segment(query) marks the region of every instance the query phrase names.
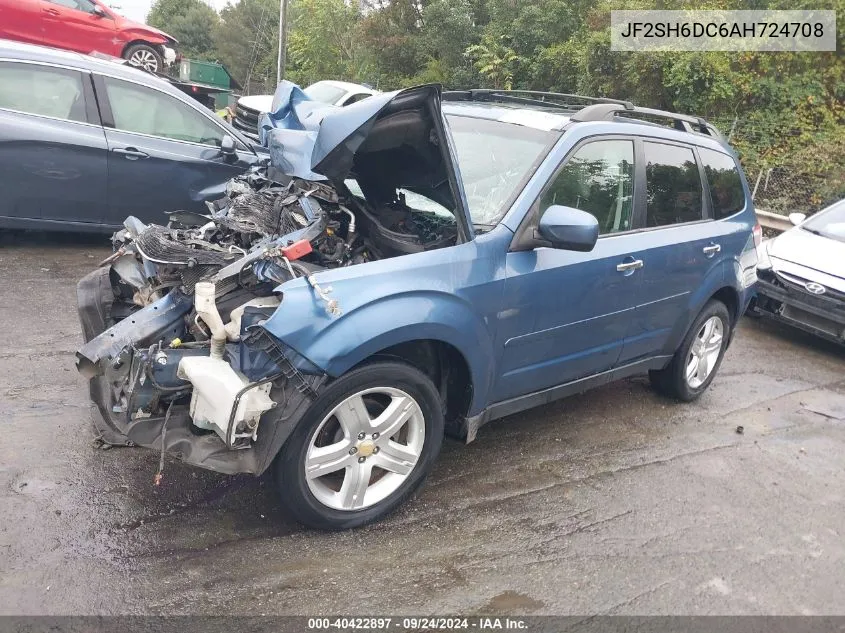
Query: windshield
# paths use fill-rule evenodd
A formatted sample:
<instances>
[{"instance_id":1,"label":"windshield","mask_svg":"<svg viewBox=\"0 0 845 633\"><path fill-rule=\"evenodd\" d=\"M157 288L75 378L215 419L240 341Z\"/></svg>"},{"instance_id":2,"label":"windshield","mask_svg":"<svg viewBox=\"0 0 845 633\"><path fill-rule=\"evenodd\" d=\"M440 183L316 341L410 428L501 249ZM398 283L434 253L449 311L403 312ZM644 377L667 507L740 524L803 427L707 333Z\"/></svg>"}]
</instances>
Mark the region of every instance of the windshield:
<instances>
[{"instance_id":1,"label":"windshield","mask_svg":"<svg viewBox=\"0 0 845 633\"><path fill-rule=\"evenodd\" d=\"M458 162L473 224L487 226L495 224L505 213L504 204L508 200L539 158L544 154L560 133L494 120L455 115L446 116L456 148Z\"/></svg>"},{"instance_id":2,"label":"windshield","mask_svg":"<svg viewBox=\"0 0 845 633\"><path fill-rule=\"evenodd\" d=\"M312 99L323 103L334 104L347 92L343 89L332 85L326 82L318 82L309 86L302 91Z\"/></svg>"},{"instance_id":3,"label":"windshield","mask_svg":"<svg viewBox=\"0 0 845 633\"><path fill-rule=\"evenodd\" d=\"M821 211L807 220L800 227L815 234L836 240L845 242L845 200L842 200Z\"/></svg>"}]
</instances>

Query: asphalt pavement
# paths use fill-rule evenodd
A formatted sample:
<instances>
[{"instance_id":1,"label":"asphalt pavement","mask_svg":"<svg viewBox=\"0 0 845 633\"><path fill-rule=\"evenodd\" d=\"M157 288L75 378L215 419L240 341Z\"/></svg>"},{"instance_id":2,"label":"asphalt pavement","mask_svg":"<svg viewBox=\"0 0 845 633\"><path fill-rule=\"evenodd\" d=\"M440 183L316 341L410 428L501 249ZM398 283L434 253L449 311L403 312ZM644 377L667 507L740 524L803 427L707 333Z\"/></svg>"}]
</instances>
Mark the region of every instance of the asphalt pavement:
<instances>
[{"instance_id":1,"label":"asphalt pavement","mask_svg":"<svg viewBox=\"0 0 845 633\"><path fill-rule=\"evenodd\" d=\"M377 525L344 533L323 533L299 527L277 506L270 478L228 477L168 461L160 488L153 485L159 455L141 448L96 448L86 383L74 368L74 354L81 340L75 306L75 282L110 252L107 238L0 232L0 323L5 332L0 361L0 614L442 614L845 614L845 351L785 328L744 318L712 388L695 404L678 404L655 395L644 379L632 379L492 423L468 447L448 439L435 471L419 494L398 513Z\"/></svg>"}]
</instances>

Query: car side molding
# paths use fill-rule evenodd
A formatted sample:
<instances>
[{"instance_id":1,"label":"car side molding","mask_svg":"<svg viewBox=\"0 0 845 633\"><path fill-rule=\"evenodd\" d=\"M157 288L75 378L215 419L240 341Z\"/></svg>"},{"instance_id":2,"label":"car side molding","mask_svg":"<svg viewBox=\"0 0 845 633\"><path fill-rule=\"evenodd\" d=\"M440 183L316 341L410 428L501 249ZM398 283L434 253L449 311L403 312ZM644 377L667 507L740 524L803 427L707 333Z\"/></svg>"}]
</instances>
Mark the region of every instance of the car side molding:
<instances>
[{"instance_id":1,"label":"car side molding","mask_svg":"<svg viewBox=\"0 0 845 633\"><path fill-rule=\"evenodd\" d=\"M662 369L672 360L672 354L647 358L599 373L545 389L492 404L476 415L465 418L461 435L465 435L466 444L472 442L475 438L479 428L491 421L586 391L599 386L632 376L646 373L650 370Z\"/></svg>"}]
</instances>

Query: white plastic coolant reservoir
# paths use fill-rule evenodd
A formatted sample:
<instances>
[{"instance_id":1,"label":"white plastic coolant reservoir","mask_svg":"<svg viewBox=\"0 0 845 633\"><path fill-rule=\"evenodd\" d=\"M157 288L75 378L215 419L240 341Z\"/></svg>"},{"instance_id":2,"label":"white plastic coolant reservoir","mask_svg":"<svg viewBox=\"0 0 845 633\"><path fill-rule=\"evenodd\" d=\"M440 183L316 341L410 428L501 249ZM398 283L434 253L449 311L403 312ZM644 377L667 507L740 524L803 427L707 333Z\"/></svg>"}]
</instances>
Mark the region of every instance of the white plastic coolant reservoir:
<instances>
[{"instance_id":1,"label":"white plastic coolant reservoir","mask_svg":"<svg viewBox=\"0 0 845 633\"><path fill-rule=\"evenodd\" d=\"M239 402L231 431L229 431L229 419L237 394L250 383L247 379L233 369L226 361L202 356L187 356L180 361L177 374L181 379L190 381L193 386L190 414L197 427L213 430L231 447L237 437L246 437L257 438L257 429L260 416L276 404L269 398L271 383L264 384L253 388L244 393Z\"/></svg>"}]
</instances>

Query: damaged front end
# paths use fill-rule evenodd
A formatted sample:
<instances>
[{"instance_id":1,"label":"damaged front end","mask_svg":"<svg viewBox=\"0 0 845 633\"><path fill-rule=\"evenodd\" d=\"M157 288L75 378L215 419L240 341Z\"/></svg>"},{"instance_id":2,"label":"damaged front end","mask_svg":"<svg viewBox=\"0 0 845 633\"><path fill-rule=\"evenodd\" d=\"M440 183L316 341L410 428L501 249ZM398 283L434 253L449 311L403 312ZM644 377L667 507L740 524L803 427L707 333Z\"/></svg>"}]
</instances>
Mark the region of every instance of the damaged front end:
<instances>
[{"instance_id":1,"label":"damaged front end","mask_svg":"<svg viewBox=\"0 0 845 633\"><path fill-rule=\"evenodd\" d=\"M340 111L306 102L288 83L278 91L273 115L263 123L262 135L271 150L272 163L231 180L222 199L208 204L208 214L173 212L166 226L146 225L131 216L113 237L114 254L78 283L78 305L85 343L77 353L77 367L90 381L91 396L99 411L94 421L104 442L152 447L195 465L227 473L261 473L268 467L329 376L264 326L284 300L285 283L306 284L312 295L314 312L330 319L343 318L343 303L319 278L322 271L453 245L465 239L469 229L465 209L445 138L437 88L423 87L370 99ZM404 192L419 192L453 215L415 208Z\"/></svg>"}]
</instances>

